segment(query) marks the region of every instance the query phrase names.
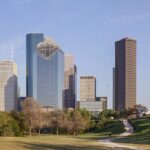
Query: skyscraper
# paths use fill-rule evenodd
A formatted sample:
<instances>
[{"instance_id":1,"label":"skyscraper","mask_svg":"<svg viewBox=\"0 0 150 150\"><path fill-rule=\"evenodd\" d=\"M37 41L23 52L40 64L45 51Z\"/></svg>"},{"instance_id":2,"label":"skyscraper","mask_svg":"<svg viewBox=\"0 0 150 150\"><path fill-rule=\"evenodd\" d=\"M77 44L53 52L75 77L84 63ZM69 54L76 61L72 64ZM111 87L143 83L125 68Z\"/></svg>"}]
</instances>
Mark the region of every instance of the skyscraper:
<instances>
[{"instance_id":1,"label":"skyscraper","mask_svg":"<svg viewBox=\"0 0 150 150\"><path fill-rule=\"evenodd\" d=\"M96 99L96 78L93 76L81 76L80 79L80 101L95 101Z\"/></svg>"},{"instance_id":2,"label":"skyscraper","mask_svg":"<svg viewBox=\"0 0 150 150\"><path fill-rule=\"evenodd\" d=\"M121 40L116 42L115 45L115 63L114 82L115 82L114 86L115 90L114 97L114 105L115 109L127 109L134 106L136 103L136 41L133 39L129 38L125 38Z\"/></svg>"},{"instance_id":3,"label":"skyscraper","mask_svg":"<svg viewBox=\"0 0 150 150\"><path fill-rule=\"evenodd\" d=\"M53 40L48 38L44 38L44 35L41 33L32 33L26 35L26 51L27 55L26 59L27 67L27 97L32 97L36 99L42 106L47 108L48 107L56 109L62 109L63 107L63 98L64 78L64 54L62 50L59 47Z\"/></svg>"},{"instance_id":4,"label":"skyscraper","mask_svg":"<svg viewBox=\"0 0 150 150\"><path fill-rule=\"evenodd\" d=\"M75 108L76 96L77 96L76 93L76 83L77 85L76 81L77 83L76 76L77 70L75 64L74 65L74 60L73 55L69 54L65 54L65 63L64 63L65 65L64 74L65 72L64 77L64 107L67 108Z\"/></svg>"},{"instance_id":5,"label":"skyscraper","mask_svg":"<svg viewBox=\"0 0 150 150\"><path fill-rule=\"evenodd\" d=\"M17 67L16 63L12 62L14 61L7 60L5 61L1 61L0 64L0 111L9 111L17 109L18 90L18 86L17 73Z\"/></svg>"}]
</instances>

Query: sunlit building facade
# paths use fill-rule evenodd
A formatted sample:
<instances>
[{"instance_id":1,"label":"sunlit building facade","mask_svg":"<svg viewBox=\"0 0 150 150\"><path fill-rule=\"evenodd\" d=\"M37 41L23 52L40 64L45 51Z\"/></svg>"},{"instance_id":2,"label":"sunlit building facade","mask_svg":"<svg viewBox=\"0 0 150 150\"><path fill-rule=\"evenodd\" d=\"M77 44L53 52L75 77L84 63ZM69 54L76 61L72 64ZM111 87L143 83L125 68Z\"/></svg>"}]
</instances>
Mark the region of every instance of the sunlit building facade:
<instances>
[{"instance_id":1,"label":"sunlit building facade","mask_svg":"<svg viewBox=\"0 0 150 150\"><path fill-rule=\"evenodd\" d=\"M17 71L17 64L15 62L8 60L4 61L0 61L0 111L9 111L16 110L17 108L18 92L18 88Z\"/></svg>"},{"instance_id":2,"label":"sunlit building facade","mask_svg":"<svg viewBox=\"0 0 150 150\"><path fill-rule=\"evenodd\" d=\"M95 101L96 97L96 78L93 76L81 76L80 79L80 101Z\"/></svg>"},{"instance_id":3,"label":"sunlit building facade","mask_svg":"<svg viewBox=\"0 0 150 150\"><path fill-rule=\"evenodd\" d=\"M74 63L74 58L72 54L65 54L64 73L64 108L75 108L76 98L77 94L76 93L76 89L77 79L76 81L77 73L77 69Z\"/></svg>"},{"instance_id":4,"label":"sunlit building facade","mask_svg":"<svg viewBox=\"0 0 150 150\"><path fill-rule=\"evenodd\" d=\"M114 77L114 86L113 84L114 92L114 108L117 109L121 110L122 109L126 109L134 107L135 104L136 106L136 40L129 38L125 38L121 40L115 42L115 60Z\"/></svg>"}]
</instances>

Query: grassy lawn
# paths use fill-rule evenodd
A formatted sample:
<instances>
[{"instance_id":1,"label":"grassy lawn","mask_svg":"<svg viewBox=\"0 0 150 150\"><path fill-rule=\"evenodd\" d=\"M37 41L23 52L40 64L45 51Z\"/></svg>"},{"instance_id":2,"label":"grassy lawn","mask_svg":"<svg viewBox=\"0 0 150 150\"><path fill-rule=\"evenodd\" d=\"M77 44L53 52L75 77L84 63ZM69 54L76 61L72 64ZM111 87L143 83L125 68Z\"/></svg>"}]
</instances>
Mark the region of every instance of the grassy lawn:
<instances>
[{"instance_id":1,"label":"grassy lawn","mask_svg":"<svg viewBox=\"0 0 150 150\"><path fill-rule=\"evenodd\" d=\"M111 148L100 145L100 143L101 142L95 141L100 139L109 138L109 133L111 132L112 136L111 138L115 139L115 141L119 143L129 144L127 145L132 144L132 146L136 146L143 147L147 149L149 149L150 145L150 124L149 120L145 120L139 119L141 120L132 120L132 123L135 124L136 132L134 135L126 138L120 139L116 139L117 135L123 132L124 132L124 130L122 124L118 121L112 121L106 124L104 128L98 132L98 131L94 133L89 133L81 135L76 136L58 135L45 135L28 137L0 137L0 150L120 150L120 148ZM121 148L121 150L128 150L130 149L125 149Z\"/></svg>"},{"instance_id":2,"label":"grassy lawn","mask_svg":"<svg viewBox=\"0 0 150 150\"><path fill-rule=\"evenodd\" d=\"M100 145L98 141L93 140L83 139L78 138L75 136L70 136L51 135L47 136L42 136L24 137L1 137L0 140L0 150L81 150L79 149L86 150L113 150L113 148L111 148L105 147ZM116 148L115 150L117 150Z\"/></svg>"}]
</instances>

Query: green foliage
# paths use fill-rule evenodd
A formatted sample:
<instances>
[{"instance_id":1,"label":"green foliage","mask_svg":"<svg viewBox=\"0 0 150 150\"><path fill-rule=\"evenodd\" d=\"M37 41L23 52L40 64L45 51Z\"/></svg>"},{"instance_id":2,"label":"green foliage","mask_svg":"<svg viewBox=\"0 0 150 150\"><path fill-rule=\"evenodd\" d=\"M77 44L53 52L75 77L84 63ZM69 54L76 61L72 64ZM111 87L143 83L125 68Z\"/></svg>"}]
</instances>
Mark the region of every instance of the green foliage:
<instances>
[{"instance_id":1,"label":"green foliage","mask_svg":"<svg viewBox=\"0 0 150 150\"><path fill-rule=\"evenodd\" d=\"M106 121L104 125L99 131L99 132L103 132L108 133L106 132L110 133L115 134L120 134L124 132L124 130L125 132L124 127L121 121L119 120L109 120L107 121Z\"/></svg>"},{"instance_id":2,"label":"green foliage","mask_svg":"<svg viewBox=\"0 0 150 150\"><path fill-rule=\"evenodd\" d=\"M16 136L20 135L20 128L18 122L12 117L10 113L4 112L0 112L0 136Z\"/></svg>"}]
</instances>

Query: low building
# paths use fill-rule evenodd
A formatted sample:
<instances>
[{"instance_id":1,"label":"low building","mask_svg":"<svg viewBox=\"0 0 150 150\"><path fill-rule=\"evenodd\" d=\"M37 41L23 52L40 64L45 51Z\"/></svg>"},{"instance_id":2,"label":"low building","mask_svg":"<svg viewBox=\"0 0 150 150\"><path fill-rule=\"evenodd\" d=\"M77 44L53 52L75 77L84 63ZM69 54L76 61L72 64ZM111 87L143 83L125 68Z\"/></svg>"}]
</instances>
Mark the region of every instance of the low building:
<instances>
[{"instance_id":1,"label":"low building","mask_svg":"<svg viewBox=\"0 0 150 150\"><path fill-rule=\"evenodd\" d=\"M96 97L96 101L101 101L102 104L102 108L103 110L107 109L107 97Z\"/></svg>"},{"instance_id":2,"label":"low building","mask_svg":"<svg viewBox=\"0 0 150 150\"><path fill-rule=\"evenodd\" d=\"M107 100L106 98L105 100L106 97L102 98L99 98L102 100L92 101L78 101L77 104L77 108L84 109L85 109L91 113L91 114L95 116L99 114L99 112L103 111L101 110L107 109L107 102L106 104Z\"/></svg>"}]
</instances>

